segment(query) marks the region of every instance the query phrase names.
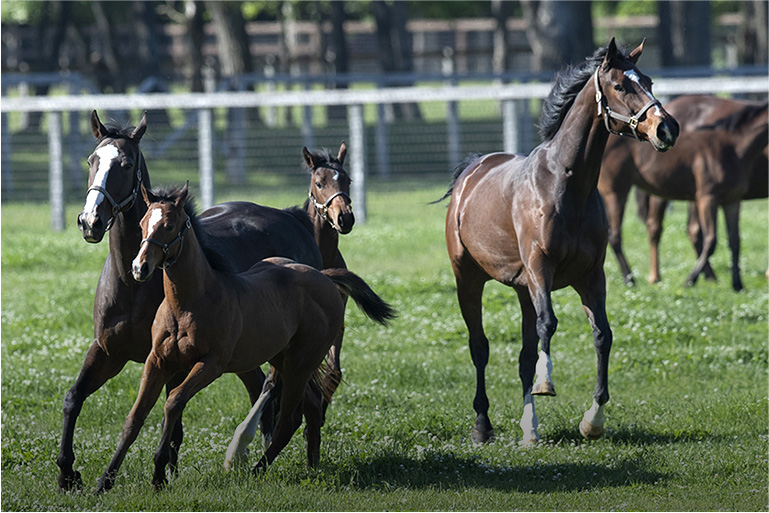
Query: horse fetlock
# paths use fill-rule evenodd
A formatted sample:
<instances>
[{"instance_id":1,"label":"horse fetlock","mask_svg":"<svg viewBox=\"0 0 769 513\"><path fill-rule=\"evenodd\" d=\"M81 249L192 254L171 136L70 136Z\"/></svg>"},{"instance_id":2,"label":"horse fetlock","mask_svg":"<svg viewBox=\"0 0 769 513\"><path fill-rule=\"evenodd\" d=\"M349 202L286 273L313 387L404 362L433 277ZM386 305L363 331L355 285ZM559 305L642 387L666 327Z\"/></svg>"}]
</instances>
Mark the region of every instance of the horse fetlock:
<instances>
[{"instance_id":1,"label":"horse fetlock","mask_svg":"<svg viewBox=\"0 0 769 513\"><path fill-rule=\"evenodd\" d=\"M67 471L61 471L58 480L59 490L64 492L69 491L78 491L82 489L82 479L80 473L71 469Z\"/></svg>"}]
</instances>

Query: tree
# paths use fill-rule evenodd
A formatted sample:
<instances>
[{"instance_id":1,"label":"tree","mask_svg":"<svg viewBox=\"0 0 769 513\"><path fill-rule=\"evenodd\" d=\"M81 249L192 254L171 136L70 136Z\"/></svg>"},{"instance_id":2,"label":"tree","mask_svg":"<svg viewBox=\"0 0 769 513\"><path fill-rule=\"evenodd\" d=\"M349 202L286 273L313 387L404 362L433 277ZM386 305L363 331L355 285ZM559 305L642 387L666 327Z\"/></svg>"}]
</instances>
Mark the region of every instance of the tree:
<instances>
[{"instance_id":1,"label":"tree","mask_svg":"<svg viewBox=\"0 0 769 513\"><path fill-rule=\"evenodd\" d=\"M659 35L661 43L661 50L662 64L667 67L678 66L709 66L711 62L711 7L709 1L680 1L660 0L658 4L659 16Z\"/></svg>"},{"instance_id":2,"label":"tree","mask_svg":"<svg viewBox=\"0 0 769 513\"><path fill-rule=\"evenodd\" d=\"M347 42L344 27L344 23L346 19L345 8L345 2L341 1L330 1L330 14L332 29L330 38L330 42L327 46L324 57L330 70L334 75L339 74L346 74L349 70L349 64ZM328 118L331 120L346 120L346 106L342 105L334 105L328 107ZM344 82L334 81L334 89L346 89L348 83Z\"/></svg>"},{"instance_id":3,"label":"tree","mask_svg":"<svg viewBox=\"0 0 769 513\"><path fill-rule=\"evenodd\" d=\"M767 48L767 0L752 0L741 3L740 9L743 15L743 20L738 35L738 44L740 63L747 64L766 64L769 59Z\"/></svg>"},{"instance_id":4,"label":"tree","mask_svg":"<svg viewBox=\"0 0 769 513\"><path fill-rule=\"evenodd\" d=\"M579 63L595 51L590 1L573 2L564 0L552 1L522 0L524 18L527 22L526 34L533 53L532 71L558 70L565 64Z\"/></svg>"}]
</instances>

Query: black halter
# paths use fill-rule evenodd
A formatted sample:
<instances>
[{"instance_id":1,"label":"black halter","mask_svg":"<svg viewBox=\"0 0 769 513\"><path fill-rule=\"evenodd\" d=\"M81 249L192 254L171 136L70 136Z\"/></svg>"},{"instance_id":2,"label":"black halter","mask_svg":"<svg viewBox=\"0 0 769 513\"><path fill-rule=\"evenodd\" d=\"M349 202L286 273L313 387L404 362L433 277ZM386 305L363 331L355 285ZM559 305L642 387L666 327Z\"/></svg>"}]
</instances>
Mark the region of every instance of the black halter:
<instances>
[{"instance_id":1,"label":"black halter","mask_svg":"<svg viewBox=\"0 0 769 513\"><path fill-rule=\"evenodd\" d=\"M654 106L661 107L661 103L654 97L642 107L636 114L629 117L615 112L609 107L606 98L602 93L598 77L600 66L598 67L594 75L594 81L596 92L595 96L598 109L598 115L603 117L606 129L611 133L616 135L630 137L630 135L612 129L610 125L610 118L623 122L630 126L634 138L641 140L636 130L640 119L648 109ZM606 112L605 116L602 111Z\"/></svg>"},{"instance_id":2,"label":"black halter","mask_svg":"<svg viewBox=\"0 0 769 513\"><path fill-rule=\"evenodd\" d=\"M147 242L155 244L161 247L164 254L164 259L157 267L161 269L165 269L176 262L183 248L184 237L189 229L191 228L191 221L188 215L185 225L174 240L169 243L163 243L152 238L148 237L143 239L140 244ZM180 245L179 249L174 256L169 258L169 250L178 244Z\"/></svg>"},{"instance_id":3,"label":"black halter","mask_svg":"<svg viewBox=\"0 0 769 513\"><path fill-rule=\"evenodd\" d=\"M97 185L91 185L87 190L86 196L92 191L97 191L105 196L112 205L111 215L107 223L105 231L109 230L114 222L115 218L119 213L132 208L136 201L142 181L141 166L141 162L143 159L143 155L140 151L136 166L136 181L133 189L130 195L120 202L117 202L112 196L104 187Z\"/></svg>"}]
</instances>

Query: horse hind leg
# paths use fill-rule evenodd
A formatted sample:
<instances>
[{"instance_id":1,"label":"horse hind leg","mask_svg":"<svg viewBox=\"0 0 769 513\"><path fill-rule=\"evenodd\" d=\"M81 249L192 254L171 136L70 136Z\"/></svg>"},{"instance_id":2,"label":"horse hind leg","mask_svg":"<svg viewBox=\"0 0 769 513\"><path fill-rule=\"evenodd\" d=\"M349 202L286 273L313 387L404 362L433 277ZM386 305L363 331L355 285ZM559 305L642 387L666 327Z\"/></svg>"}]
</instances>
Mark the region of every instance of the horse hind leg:
<instances>
[{"instance_id":1,"label":"horse hind leg","mask_svg":"<svg viewBox=\"0 0 769 513\"><path fill-rule=\"evenodd\" d=\"M702 251L703 243L703 237L697 210L696 202L689 202L688 206L687 227L687 234L694 250L696 256L699 256ZM706 280L711 281L717 281L717 277L708 260L703 270L703 274Z\"/></svg>"},{"instance_id":2,"label":"horse hind leg","mask_svg":"<svg viewBox=\"0 0 769 513\"><path fill-rule=\"evenodd\" d=\"M731 268L732 278L732 286L735 291L740 291L744 288L741 280L739 263L740 253L740 243L739 224L740 206L739 202L723 205L726 222L728 237L728 241L732 256L732 264Z\"/></svg>"},{"instance_id":3,"label":"horse hind leg","mask_svg":"<svg viewBox=\"0 0 769 513\"><path fill-rule=\"evenodd\" d=\"M712 196L706 196L697 199L697 208L699 215L700 225L703 232L703 246L695 266L688 276L686 282L686 286L693 286L704 269L715 250L717 241L717 210L718 204L716 198Z\"/></svg>"},{"instance_id":4,"label":"horse hind leg","mask_svg":"<svg viewBox=\"0 0 769 513\"><path fill-rule=\"evenodd\" d=\"M469 344L472 360L476 370L476 389L473 406L477 416L472 432L472 441L478 443L485 443L494 437L494 432L488 416L489 403L486 391L485 378L485 369L488 363L489 355L489 343L483 329L482 320L482 297L485 281L481 279L469 279L456 274L458 301L462 315L469 332Z\"/></svg>"}]
</instances>

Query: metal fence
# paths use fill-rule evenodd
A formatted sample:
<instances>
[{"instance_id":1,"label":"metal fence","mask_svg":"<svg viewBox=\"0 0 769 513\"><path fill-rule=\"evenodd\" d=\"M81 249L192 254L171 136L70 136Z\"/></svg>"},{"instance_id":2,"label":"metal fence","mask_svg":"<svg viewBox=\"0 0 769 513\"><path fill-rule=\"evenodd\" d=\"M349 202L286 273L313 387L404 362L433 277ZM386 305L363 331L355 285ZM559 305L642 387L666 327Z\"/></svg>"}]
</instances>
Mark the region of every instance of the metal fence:
<instances>
[{"instance_id":1,"label":"metal fence","mask_svg":"<svg viewBox=\"0 0 769 513\"><path fill-rule=\"evenodd\" d=\"M352 177L357 216L365 221L367 180L427 179L438 176L445 180L449 170L467 152L527 152L539 142L534 127L539 101L549 93L551 83L485 84L481 85L442 85L402 88L172 94L98 95L22 97L4 96L0 105L2 113L2 201L50 201L53 229L64 229L64 202L82 198L87 177L85 159L94 149L86 114L95 108L105 120L111 114L135 123L144 109L151 113L149 128L141 144L155 183L186 180L197 175L202 207L213 205L216 196L237 194L252 187L296 184L304 180L301 165L301 146L335 148L345 139L350 147L346 166ZM655 80L655 93L663 100L681 94L767 94L769 83L766 76L732 76L690 79L670 78ZM23 113L47 113L39 130L22 130L17 126ZM408 106L418 106L408 118Z\"/></svg>"}]
</instances>

